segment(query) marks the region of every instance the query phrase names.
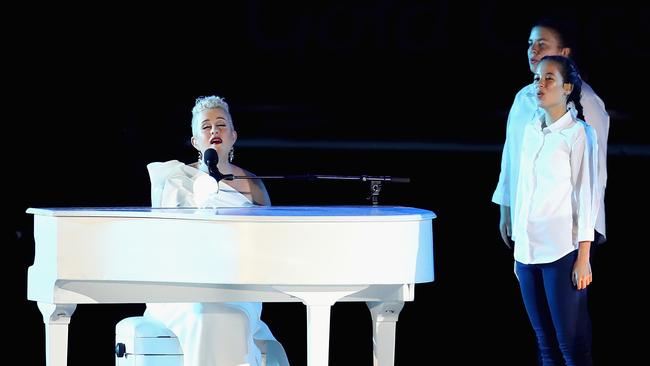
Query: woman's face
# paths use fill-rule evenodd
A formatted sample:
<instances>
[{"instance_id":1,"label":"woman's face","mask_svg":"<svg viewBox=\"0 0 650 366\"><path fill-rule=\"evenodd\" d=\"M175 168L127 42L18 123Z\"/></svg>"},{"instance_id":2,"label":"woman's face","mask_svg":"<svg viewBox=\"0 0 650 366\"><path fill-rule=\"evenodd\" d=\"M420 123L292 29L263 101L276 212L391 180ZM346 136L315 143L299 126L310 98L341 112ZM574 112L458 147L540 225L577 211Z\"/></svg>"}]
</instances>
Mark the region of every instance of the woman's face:
<instances>
[{"instance_id":1,"label":"woman's face","mask_svg":"<svg viewBox=\"0 0 650 366\"><path fill-rule=\"evenodd\" d=\"M538 106L544 109L548 110L554 107L565 107L566 103L567 97L571 90L571 84L565 84L565 83L561 74L560 66L555 62L546 60L539 63L534 78L534 84L536 88L536 94Z\"/></svg>"},{"instance_id":2,"label":"woman's face","mask_svg":"<svg viewBox=\"0 0 650 366\"><path fill-rule=\"evenodd\" d=\"M197 117L194 135L192 138L192 144L198 151L203 152L209 148L214 148L217 152L221 161L228 161L224 160L232 148L237 138L237 134L231 122L228 118L228 114L220 108L203 110Z\"/></svg>"},{"instance_id":3,"label":"woman's face","mask_svg":"<svg viewBox=\"0 0 650 366\"><path fill-rule=\"evenodd\" d=\"M548 28L538 26L532 28L529 38L528 45L528 52L527 50L529 64L531 72L535 73L539 62L544 56L551 55L559 55L568 57L571 49L561 47L560 42L555 31Z\"/></svg>"}]
</instances>

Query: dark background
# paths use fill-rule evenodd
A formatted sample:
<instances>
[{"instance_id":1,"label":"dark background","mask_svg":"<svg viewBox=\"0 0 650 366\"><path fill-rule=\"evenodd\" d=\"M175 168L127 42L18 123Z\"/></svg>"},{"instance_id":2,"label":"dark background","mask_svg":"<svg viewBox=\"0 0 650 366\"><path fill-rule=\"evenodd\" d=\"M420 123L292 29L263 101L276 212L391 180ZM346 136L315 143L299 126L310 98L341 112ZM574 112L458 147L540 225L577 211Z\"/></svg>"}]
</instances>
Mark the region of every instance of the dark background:
<instances>
[{"instance_id":1,"label":"dark background","mask_svg":"<svg viewBox=\"0 0 650 366\"><path fill-rule=\"evenodd\" d=\"M498 231L498 207L489 201L497 180L507 112L517 91L532 80L525 56L531 22L552 10L574 20L578 43L577 60L583 76L603 99L612 118L609 139L607 203L608 242L593 253L594 282L590 287L590 303L594 332L594 357L599 366L637 363L648 358L637 334L646 330L647 305L639 299L648 291L645 276L647 249L647 176L649 157L647 109L649 8L617 2L604 5L566 3L513 6L490 0L477 4L447 1L273 2L251 0L224 4L116 8L113 4L27 6L4 11L3 39L5 140L3 146L7 210L3 226L8 290L9 350L26 365L44 364L44 329L36 304L26 299L26 273L33 260L32 216L24 213L28 207L81 206L149 206L148 162L175 159L190 162L197 158L189 143L191 110L195 97L215 94L227 97L239 137L234 162L259 175L300 174L389 175L411 177L411 183L384 185L380 203L432 209L439 217L433 221L436 281L416 286L416 301L406 304L398 323L396 364L472 364L533 365L536 345L513 275L512 254L501 242ZM70 324L69 365L113 365L114 326L121 318L142 313L144 305L79 305ZM370 316L364 303L338 303L332 309L330 360L331 365L372 365ZM267 181L274 205L367 204L368 187L358 182L309 182ZM305 311L301 304L265 304L263 316L287 350L293 366L306 364Z\"/></svg>"}]
</instances>

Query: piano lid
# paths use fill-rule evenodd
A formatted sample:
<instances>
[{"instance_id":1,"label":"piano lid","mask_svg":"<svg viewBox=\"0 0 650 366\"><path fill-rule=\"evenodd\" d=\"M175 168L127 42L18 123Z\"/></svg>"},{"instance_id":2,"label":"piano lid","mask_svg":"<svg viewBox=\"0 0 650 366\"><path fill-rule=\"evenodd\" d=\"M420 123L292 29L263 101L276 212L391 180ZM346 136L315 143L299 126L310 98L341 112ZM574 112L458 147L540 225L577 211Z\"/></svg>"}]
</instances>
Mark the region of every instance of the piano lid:
<instances>
[{"instance_id":1,"label":"piano lid","mask_svg":"<svg viewBox=\"0 0 650 366\"><path fill-rule=\"evenodd\" d=\"M283 221L288 219L292 221L319 221L324 219L334 221L386 221L394 221L429 220L437 217L432 211L416 208L397 206L253 206L251 207L192 208L114 207L69 207L47 208L29 208L26 212L33 215L64 217L123 217L194 219L232 220L236 221L253 218L257 221Z\"/></svg>"}]
</instances>

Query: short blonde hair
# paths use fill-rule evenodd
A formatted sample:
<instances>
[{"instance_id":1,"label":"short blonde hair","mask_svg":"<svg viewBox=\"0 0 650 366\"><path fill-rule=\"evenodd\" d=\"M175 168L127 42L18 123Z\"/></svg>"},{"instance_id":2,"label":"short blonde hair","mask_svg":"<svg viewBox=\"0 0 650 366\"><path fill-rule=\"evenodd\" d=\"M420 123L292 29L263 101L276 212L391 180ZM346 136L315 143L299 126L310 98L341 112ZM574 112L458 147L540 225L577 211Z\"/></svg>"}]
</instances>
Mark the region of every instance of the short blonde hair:
<instances>
[{"instance_id":1,"label":"short blonde hair","mask_svg":"<svg viewBox=\"0 0 650 366\"><path fill-rule=\"evenodd\" d=\"M210 96L198 97L195 102L195 105L192 110L192 119L191 123L193 135L198 135L198 115L202 112L209 109L222 109L226 114L231 127L233 126L232 118L229 111L229 107L227 103L224 98L214 95Z\"/></svg>"}]
</instances>

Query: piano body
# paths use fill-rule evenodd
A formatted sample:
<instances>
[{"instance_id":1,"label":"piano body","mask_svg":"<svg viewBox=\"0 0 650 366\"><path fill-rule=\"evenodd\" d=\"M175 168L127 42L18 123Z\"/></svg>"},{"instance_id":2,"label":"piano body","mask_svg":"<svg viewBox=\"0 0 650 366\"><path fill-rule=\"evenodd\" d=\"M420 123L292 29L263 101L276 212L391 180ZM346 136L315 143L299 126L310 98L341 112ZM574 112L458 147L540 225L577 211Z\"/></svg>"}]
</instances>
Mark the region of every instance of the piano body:
<instances>
[{"instance_id":1,"label":"piano body","mask_svg":"<svg viewBox=\"0 0 650 366\"><path fill-rule=\"evenodd\" d=\"M434 281L432 221L434 212L415 208L380 206L274 206L262 207L198 209L193 208L30 208L26 212L34 215L35 258L28 270L28 299L37 302L46 326L46 358L48 366L64 366L67 362L68 324L77 304L112 303L251 301L274 302L303 302L307 307L308 366L328 365L330 308L337 301L367 301L373 321L374 365L393 365L396 322L405 301L414 301L414 284Z\"/></svg>"}]
</instances>

